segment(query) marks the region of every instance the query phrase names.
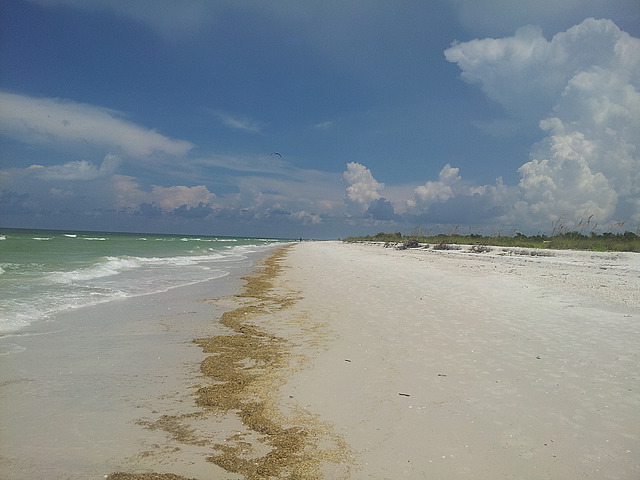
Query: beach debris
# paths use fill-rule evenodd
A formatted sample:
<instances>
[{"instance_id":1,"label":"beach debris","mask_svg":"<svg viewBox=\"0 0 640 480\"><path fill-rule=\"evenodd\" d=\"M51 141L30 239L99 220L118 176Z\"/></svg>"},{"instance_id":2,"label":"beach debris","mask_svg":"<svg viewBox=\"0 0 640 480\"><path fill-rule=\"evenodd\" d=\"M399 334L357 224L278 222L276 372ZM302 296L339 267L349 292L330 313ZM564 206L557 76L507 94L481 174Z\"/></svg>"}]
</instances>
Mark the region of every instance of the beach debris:
<instances>
[{"instance_id":1,"label":"beach debris","mask_svg":"<svg viewBox=\"0 0 640 480\"><path fill-rule=\"evenodd\" d=\"M284 267L280 265L288 247L283 247L267 258L256 274L244 278L247 282L242 293L235 296L240 299L235 309L224 312L218 321L231 332L211 337L193 340L208 356L201 364L201 372L213 381L197 390L196 405L215 413L235 414L246 428L247 433L229 436L221 442L211 445L214 452L205 459L229 472L242 475L245 480L263 480L267 478L298 478L312 479L321 478L318 472L323 462L328 460L337 465L348 463L349 448L339 435L333 432L330 426L318 422L314 416L297 412L294 419L281 413L277 407L280 397L274 390L274 385L279 385L285 373L294 368L289 341L254 323L254 319L264 317L274 310L283 310L292 306L296 299L288 295L276 295L272 292L274 279ZM255 436L260 445L246 440L245 435Z\"/></svg>"},{"instance_id":2,"label":"beach debris","mask_svg":"<svg viewBox=\"0 0 640 480\"><path fill-rule=\"evenodd\" d=\"M117 472L109 475L105 475L103 478L110 480L198 480L194 478L189 478L182 476L169 473L141 473L133 474L121 472Z\"/></svg>"},{"instance_id":3,"label":"beach debris","mask_svg":"<svg viewBox=\"0 0 640 480\"><path fill-rule=\"evenodd\" d=\"M414 239L410 239L396 246L397 251L398 250L404 250L412 248L419 248L420 246L419 242Z\"/></svg>"},{"instance_id":4,"label":"beach debris","mask_svg":"<svg viewBox=\"0 0 640 480\"><path fill-rule=\"evenodd\" d=\"M408 397L411 395L407 393L399 393L400 396L404 396Z\"/></svg>"},{"instance_id":5,"label":"beach debris","mask_svg":"<svg viewBox=\"0 0 640 480\"><path fill-rule=\"evenodd\" d=\"M447 374L439 373L438 372L437 376L442 377L447 377Z\"/></svg>"},{"instance_id":6,"label":"beach debris","mask_svg":"<svg viewBox=\"0 0 640 480\"><path fill-rule=\"evenodd\" d=\"M477 245L472 245L469 250L473 253L484 253L489 252L493 249L489 246L485 245L481 245L475 244Z\"/></svg>"},{"instance_id":7,"label":"beach debris","mask_svg":"<svg viewBox=\"0 0 640 480\"><path fill-rule=\"evenodd\" d=\"M463 248L459 245L455 244L450 244L442 242L433 246L433 250L460 250Z\"/></svg>"},{"instance_id":8,"label":"beach debris","mask_svg":"<svg viewBox=\"0 0 640 480\"><path fill-rule=\"evenodd\" d=\"M349 359L345 359L345 362L351 362L351 360Z\"/></svg>"}]
</instances>

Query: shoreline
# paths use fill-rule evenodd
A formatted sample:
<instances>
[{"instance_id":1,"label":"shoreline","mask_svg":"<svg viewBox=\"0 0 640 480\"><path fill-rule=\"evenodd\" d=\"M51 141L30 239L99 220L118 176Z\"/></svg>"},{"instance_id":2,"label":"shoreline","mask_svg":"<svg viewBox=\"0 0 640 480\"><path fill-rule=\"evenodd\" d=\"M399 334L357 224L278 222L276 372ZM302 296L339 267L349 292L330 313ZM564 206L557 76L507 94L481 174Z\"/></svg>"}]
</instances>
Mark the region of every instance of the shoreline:
<instances>
[{"instance_id":1,"label":"shoreline","mask_svg":"<svg viewBox=\"0 0 640 480\"><path fill-rule=\"evenodd\" d=\"M206 418L195 404L197 385L203 380L199 367L206 356L192 340L197 337L222 333L226 330L218 321L222 313L231 307L225 304L226 298L240 291L243 283L240 277L252 271L256 262L269 252L248 255L253 264L235 266L226 276L156 294L144 295L62 312L50 320L37 323L26 330L0 338L2 369L0 380L0 402L2 406L0 471L4 478L17 480L37 478L64 479L102 478L111 472L122 470L141 472L158 470L178 473L187 477L240 479L206 461L209 448L201 441L182 443L190 432L169 420L172 415L191 415L195 425L200 421L206 428L202 431L209 444L218 432L236 428L234 424Z\"/></svg>"},{"instance_id":2,"label":"shoreline","mask_svg":"<svg viewBox=\"0 0 640 480\"><path fill-rule=\"evenodd\" d=\"M206 354L214 354L201 363L201 371L215 382L199 389L196 404L217 414L233 414L241 420L246 430L227 437L224 443L212 445L216 453L209 457L209 461L233 473L240 473L247 479L274 478L323 478L320 472L322 462L330 459L335 463L348 462L347 449L341 439L332 433L330 427L321 424L311 416L299 411L291 415L284 412L277 392L288 380L288 376L308 360L303 353L294 353L296 329L308 331L308 327L289 321L286 336L278 336L273 327L281 320L292 317L292 308L298 300L292 290L276 289L274 284L283 272L282 262L291 247L283 247L268 257L250 277L243 277L247 282L243 292L236 296L242 301L237 308L223 314L220 322L234 333L194 340Z\"/></svg>"},{"instance_id":3,"label":"shoreline","mask_svg":"<svg viewBox=\"0 0 640 480\"><path fill-rule=\"evenodd\" d=\"M294 308L299 299L296 292L280 284L283 262L291 246L279 248L256 266L251 274L241 278L247 282L241 292L226 299L236 307L221 314L220 323L228 330L219 335L193 340L208 355L199 366L208 383L197 390L195 402L204 412L235 425L223 436L206 444L211 451L206 460L230 473L249 480L268 478L288 478L323 479L328 471L335 478L349 478L350 451L341 437L334 432L332 427L312 413L299 408L292 397L283 402L279 392L292 374L305 368L309 348L317 348L326 342L322 324L310 325L306 316ZM163 416L161 428L183 443L195 443L199 441L194 429L187 426L192 419L192 415ZM112 480L145 480L152 479L183 480L187 478L176 474L115 472L105 478ZM285 325L282 337L276 334Z\"/></svg>"}]
</instances>

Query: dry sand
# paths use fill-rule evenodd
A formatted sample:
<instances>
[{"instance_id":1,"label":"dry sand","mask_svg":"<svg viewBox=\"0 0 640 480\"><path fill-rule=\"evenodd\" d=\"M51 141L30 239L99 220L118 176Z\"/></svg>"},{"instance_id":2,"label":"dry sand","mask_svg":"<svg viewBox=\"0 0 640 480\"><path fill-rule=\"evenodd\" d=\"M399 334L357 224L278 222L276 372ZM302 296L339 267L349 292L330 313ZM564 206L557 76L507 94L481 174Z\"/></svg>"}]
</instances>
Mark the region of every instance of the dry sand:
<instances>
[{"instance_id":1,"label":"dry sand","mask_svg":"<svg viewBox=\"0 0 640 480\"><path fill-rule=\"evenodd\" d=\"M113 480L139 478L259 479L263 478L334 479L639 479L640 475L640 254L559 252L493 248L491 252L412 250L400 251L378 245L308 242L283 250L249 278L243 294L205 302L206 291L192 288L110 307L84 311L138 319L96 331L82 327L81 318L67 319L66 328L85 328L83 348L63 345L40 372L33 365L5 362L0 393L4 408L2 471L6 478L99 478L111 472L164 472L167 476L111 474ZM48 362L33 347L51 345L32 336L29 351L5 357ZM19 405L14 399L32 393L31 399ZM29 441L14 440L23 430ZM46 418L50 411L62 418ZM61 404L72 399L70 409Z\"/></svg>"},{"instance_id":2,"label":"dry sand","mask_svg":"<svg viewBox=\"0 0 640 480\"><path fill-rule=\"evenodd\" d=\"M298 404L331 423L354 453L350 478L357 479L600 479L640 479L640 255L625 253L543 252L550 256L532 256L522 249L497 249L480 255L461 251L393 250L371 245L351 245L331 242L296 245L286 262L292 267L281 280L303 292L297 307L308 316L308 321L325 324L332 337L313 357L310 368L300 372L282 390L283 404L292 396Z\"/></svg>"}]
</instances>

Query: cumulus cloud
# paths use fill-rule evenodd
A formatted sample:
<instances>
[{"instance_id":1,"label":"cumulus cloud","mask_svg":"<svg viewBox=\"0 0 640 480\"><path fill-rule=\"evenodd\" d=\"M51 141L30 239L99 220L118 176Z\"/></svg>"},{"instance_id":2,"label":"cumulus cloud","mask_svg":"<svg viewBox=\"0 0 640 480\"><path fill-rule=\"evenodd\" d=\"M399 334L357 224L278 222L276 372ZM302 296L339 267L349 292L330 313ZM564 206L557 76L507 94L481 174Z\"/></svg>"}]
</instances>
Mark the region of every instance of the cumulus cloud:
<instances>
[{"instance_id":1,"label":"cumulus cloud","mask_svg":"<svg viewBox=\"0 0 640 480\"><path fill-rule=\"evenodd\" d=\"M321 216L314 214L301 210L302 211L293 212L289 215L294 219L304 225L317 225L321 223Z\"/></svg>"},{"instance_id":2,"label":"cumulus cloud","mask_svg":"<svg viewBox=\"0 0 640 480\"><path fill-rule=\"evenodd\" d=\"M108 154L104 159L101 165L98 166L86 160L69 162L62 165L45 166L34 164L26 169L26 174L45 180L69 180L73 181L92 180L102 177L108 176L114 173L120 163L120 159L117 155Z\"/></svg>"},{"instance_id":3,"label":"cumulus cloud","mask_svg":"<svg viewBox=\"0 0 640 480\"><path fill-rule=\"evenodd\" d=\"M343 177L347 184L345 201L350 211L356 214L361 214L370 206L371 202L381 198L381 192L384 188L384 184L377 181L373 176L370 170L363 165L356 162L351 162L347 164L347 170L343 173Z\"/></svg>"},{"instance_id":4,"label":"cumulus cloud","mask_svg":"<svg viewBox=\"0 0 640 480\"><path fill-rule=\"evenodd\" d=\"M119 163L119 158L113 155L107 155L101 164L97 165L87 161L76 161L54 166L31 165L27 168L0 170L0 210L10 214L29 214L66 213L84 215L108 211L129 214L141 214L150 216L168 214L192 218L200 218L212 212L212 204L217 197L204 185L190 186L179 185L166 187L154 185L149 188L141 187L136 178L115 173Z\"/></svg>"},{"instance_id":5,"label":"cumulus cloud","mask_svg":"<svg viewBox=\"0 0 640 480\"><path fill-rule=\"evenodd\" d=\"M521 27L512 37L478 39L462 43L456 43L444 52L446 60L458 64L462 71L461 77L470 83L478 84L487 96L501 104L511 114L525 118L536 117L540 119L554 106L570 80L579 72L596 67L607 68L613 66L610 56L614 54L615 44L624 36L631 38L609 20L588 19L564 32L558 33L549 41L545 39L540 28L533 26Z\"/></svg>"},{"instance_id":6,"label":"cumulus cloud","mask_svg":"<svg viewBox=\"0 0 640 480\"><path fill-rule=\"evenodd\" d=\"M184 204L170 212L174 215L186 218L197 219L202 219L207 217L214 213L214 209L209 205L201 202L194 206L189 206Z\"/></svg>"},{"instance_id":7,"label":"cumulus cloud","mask_svg":"<svg viewBox=\"0 0 640 480\"><path fill-rule=\"evenodd\" d=\"M113 177L113 189L116 200L116 208L120 210L155 213L182 212L187 213L186 210L196 208L202 209L209 206L216 197L214 193L210 192L206 186L200 185L191 187L185 186L176 186L166 187L153 185L150 191L143 189L133 177L118 175Z\"/></svg>"},{"instance_id":8,"label":"cumulus cloud","mask_svg":"<svg viewBox=\"0 0 640 480\"><path fill-rule=\"evenodd\" d=\"M195 207L201 204L209 204L216 196L208 190L206 186L200 185L192 187L182 186L163 187L154 185L149 196L153 203L157 203L164 211L169 211L174 210L183 206L191 207Z\"/></svg>"},{"instance_id":9,"label":"cumulus cloud","mask_svg":"<svg viewBox=\"0 0 640 480\"><path fill-rule=\"evenodd\" d=\"M441 203L446 201L453 197L456 193L460 193L458 186L461 185L461 179L458 168L453 168L447 163L440 172L438 181L428 181L423 185L416 187L414 191L415 199L408 202L410 206L423 210L435 203Z\"/></svg>"},{"instance_id":10,"label":"cumulus cloud","mask_svg":"<svg viewBox=\"0 0 640 480\"><path fill-rule=\"evenodd\" d=\"M327 179L321 179L320 185L287 181L282 179L245 176L238 184L240 192L218 196L203 185L190 187L184 186L174 186L168 187L156 186L146 189L139 184L136 178L120 175L114 177L114 189L116 193L118 210L150 217L164 215L178 216L189 219L203 219L221 221L228 223L258 222L309 226L322 224L322 210L335 210L335 201L328 205L322 205L318 198L326 198ZM337 183L335 177L331 183Z\"/></svg>"},{"instance_id":11,"label":"cumulus cloud","mask_svg":"<svg viewBox=\"0 0 640 480\"><path fill-rule=\"evenodd\" d=\"M522 178L519 184L524 201L519 204L522 211L528 213L528 217L556 220L570 213L573 221L593 217L601 222L614 214L618 196L614 185L602 172L596 170L599 152L596 142L587 140L582 132L566 131L558 120L554 128L547 124L552 122L542 122L554 132L543 144L539 152L533 154L534 159L520 167L519 172Z\"/></svg>"},{"instance_id":12,"label":"cumulus cloud","mask_svg":"<svg viewBox=\"0 0 640 480\"><path fill-rule=\"evenodd\" d=\"M513 222L515 215L515 207L520 198L518 189L504 184L502 178L497 178L494 185L476 185L463 179L458 168L446 164L439 173L438 180L428 181L421 185L411 187L407 185L389 187L393 202L382 196L383 184L377 182L369 169L360 164L351 162L343 176L348 184L345 200L353 217L376 224L380 221L395 222L402 225L449 224L465 224L478 227L488 226L495 227Z\"/></svg>"},{"instance_id":13,"label":"cumulus cloud","mask_svg":"<svg viewBox=\"0 0 640 480\"><path fill-rule=\"evenodd\" d=\"M347 169L343 174L343 179L347 183L345 199L345 203L349 214L358 217L380 221L393 221L400 220L400 216L396 214L395 209L392 202L382 196L381 194L385 186L374 178L370 170L362 164L355 162L351 162L347 164Z\"/></svg>"},{"instance_id":14,"label":"cumulus cloud","mask_svg":"<svg viewBox=\"0 0 640 480\"><path fill-rule=\"evenodd\" d=\"M72 161L56 165L38 165L0 170L0 211L7 219L10 214L14 219L55 214L84 219L110 216L120 222L130 222L132 228L139 228L162 219L161 225L201 225L211 222L228 226L232 230L249 228L254 236L265 226L281 228L295 236L297 227L314 228L324 223L325 219L340 217L344 214L343 187L339 174L300 169L285 165L281 161L267 157L265 164L251 166L251 160L231 168L222 182L216 176L216 184L233 185L238 190L216 195L206 183L210 176L190 175L202 184L179 184L149 185L143 178L121 173L119 156L108 155L100 162Z\"/></svg>"},{"instance_id":15,"label":"cumulus cloud","mask_svg":"<svg viewBox=\"0 0 640 480\"><path fill-rule=\"evenodd\" d=\"M180 156L192 149L193 145L186 141L171 139L156 132L139 126L124 119L122 114L113 110L56 98L39 98L3 92L0 92L0 134L30 144L40 144L52 147L65 147L69 145L88 145L100 146L133 157L145 157L158 153Z\"/></svg>"},{"instance_id":16,"label":"cumulus cloud","mask_svg":"<svg viewBox=\"0 0 640 480\"><path fill-rule=\"evenodd\" d=\"M640 219L640 77L640 40L622 31L610 20L597 20L590 18L547 41L539 29L531 27L521 29L512 37L496 39L490 38L455 44L445 52L446 59L458 64L466 81L479 85L485 94L505 107L506 111L517 117L538 122L546 138L532 149L529 161L520 167L519 199L516 203L514 219L545 227L560 217L574 225L589 217L601 222L619 219L637 223Z\"/></svg>"},{"instance_id":17,"label":"cumulus cloud","mask_svg":"<svg viewBox=\"0 0 640 480\"><path fill-rule=\"evenodd\" d=\"M369 217L375 220L386 220L388 221L397 220L400 218L396 214L392 203L386 199L382 197L372 201L370 205L365 214L366 217Z\"/></svg>"},{"instance_id":18,"label":"cumulus cloud","mask_svg":"<svg viewBox=\"0 0 640 480\"><path fill-rule=\"evenodd\" d=\"M407 208L407 217L418 223L422 222L484 224L498 223L505 220L510 212L509 205L513 205L517 198L514 194L514 189L505 186L501 178L497 179L495 185L475 185L462 179L459 169L446 164L441 170L437 181L429 181L414 188L413 197L406 202Z\"/></svg>"},{"instance_id":19,"label":"cumulus cloud","mask_svg":"<svg viewBox=\"0 0 640 480\"><path fill-rule=\"evenodd\" d=\"M506 224L515 225L522 224L518 219L514 221L513 206L518 198L514 188L504 185L502 178L497 178L495 185L484 185L480 186L466 185L456 194L444 202L432 204L424 213L413 217L417 220L422 219L423 223L462 224L479 227L486 226L492 227Z\"/></svg>"},{"instance_id":20,"label":"cumulus cloud","mask_svg":"<svg viewBox=\"0 0 640 480\"><path fill-rule=\"evenodd\" d=\"M61 165L45 166L35 164L25 168L13 168L0 171L0 189L5 193L0 201L0 209L4 209L7 213L22 214L33 213L38 214L55 212L76 211L91 212L95 210L111 207L111 183L120 162L117 156L107 155L100 164L84 161L73 161Z\"/></svg>"}]
</instances>

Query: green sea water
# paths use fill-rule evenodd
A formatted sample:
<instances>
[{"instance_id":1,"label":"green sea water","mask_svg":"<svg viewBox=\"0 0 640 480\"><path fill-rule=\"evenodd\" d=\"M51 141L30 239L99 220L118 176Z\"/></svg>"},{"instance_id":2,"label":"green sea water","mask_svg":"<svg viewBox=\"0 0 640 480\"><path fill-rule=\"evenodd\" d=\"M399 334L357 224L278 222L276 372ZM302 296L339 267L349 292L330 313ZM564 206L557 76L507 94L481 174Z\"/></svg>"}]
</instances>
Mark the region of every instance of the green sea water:
<instances>
[{"instance_id":1,"label":"green sea water","mask_svg":"<svg viewBox=\"0 0 640 480\"><path fill-rule=\"evenodd\" d=\"M166 291L173 288L198 283L228 275L234 269L251 265L251 257L288 241L282 239L199 236L40 230L0 229L0 335L23 330L35 322L45 320L60 311L112 301L117 299Z\"/></svg>"}]
</instances>

